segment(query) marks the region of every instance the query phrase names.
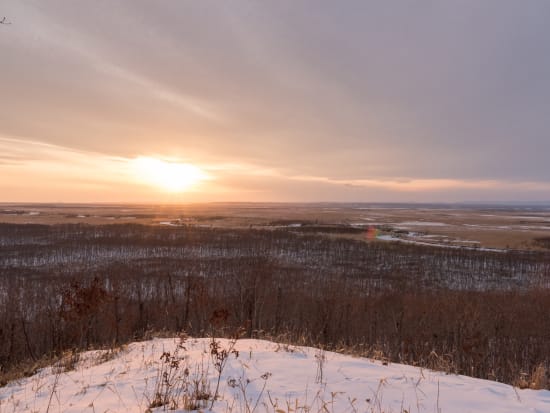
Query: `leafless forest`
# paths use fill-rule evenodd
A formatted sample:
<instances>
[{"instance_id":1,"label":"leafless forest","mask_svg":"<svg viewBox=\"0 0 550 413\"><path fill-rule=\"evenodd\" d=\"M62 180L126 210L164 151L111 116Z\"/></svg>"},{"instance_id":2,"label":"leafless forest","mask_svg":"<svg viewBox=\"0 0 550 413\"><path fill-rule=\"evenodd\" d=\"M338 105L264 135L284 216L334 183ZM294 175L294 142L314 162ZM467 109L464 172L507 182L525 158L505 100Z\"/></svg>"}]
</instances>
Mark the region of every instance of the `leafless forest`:
<instances>
[{"instance_id":1,"label":"leafless forest","mask_svg":"<svg viewBox=\"0 0 550 413\"><path fill-rule=\"evenodd\" d=\"M538 369L550 370L550 253L515 251L505 252L444 248L384 242L366 242L326 234L292 231L288 229L221 229L185 226L161 227L129 224L109 225L38 225L0 224L0 373L20 368L67 350L111 346L149 336L153 333L185 331L193 335L228 335L241 326L249 337L267 337L302 344L312 344L371 357L435 368L514 384L527 380Z\"/></svg>"}]
</instances>

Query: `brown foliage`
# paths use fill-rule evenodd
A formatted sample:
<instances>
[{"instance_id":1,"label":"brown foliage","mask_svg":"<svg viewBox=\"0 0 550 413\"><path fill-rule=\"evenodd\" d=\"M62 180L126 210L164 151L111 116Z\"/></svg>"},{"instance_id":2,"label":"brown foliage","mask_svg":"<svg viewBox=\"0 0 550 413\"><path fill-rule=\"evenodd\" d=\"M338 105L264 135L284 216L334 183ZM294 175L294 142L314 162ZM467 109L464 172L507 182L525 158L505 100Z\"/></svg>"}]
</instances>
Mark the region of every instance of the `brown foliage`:
<instances>
[{"instance_id":1,"label":"brown foliage","mask_svg":"<svg viewBox=\"0 0 550 413\"><path fill-rule=\"evenodd\" d=\"M152 331L168 334L184 330L193 335L226 334L244 325L247 337L285 337L288 342L323 346L326 350L337 350L513 383L523 377L528 386L549 387L544 377L550 369L550 259L547 253L498 253L363 242L308 235L297 235L287 231L221 230L194 228L157 228L134 225L98 226L32 226L0 224L0 368L5 372L18 363L75 348L109 345L151 336Z\"/></svg>"}]
</instances>

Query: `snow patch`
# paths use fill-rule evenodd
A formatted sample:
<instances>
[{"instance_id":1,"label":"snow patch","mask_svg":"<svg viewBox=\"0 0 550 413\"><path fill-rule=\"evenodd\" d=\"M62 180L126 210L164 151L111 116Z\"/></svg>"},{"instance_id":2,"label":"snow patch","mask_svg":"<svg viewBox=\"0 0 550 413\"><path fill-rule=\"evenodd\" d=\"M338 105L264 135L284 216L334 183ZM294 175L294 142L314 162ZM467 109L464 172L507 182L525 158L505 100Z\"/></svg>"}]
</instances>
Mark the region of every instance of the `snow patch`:
<instances>
[{"instance_id":1,"label":"snow patch","mask_svg":"<svg viewBox=\"0 0 550 413\"><path fill-rule=\"evenodd\" d=\"M399 364L385 365L381 362L328 352L313 348L288 346L261 340L240 340L235 344L240 356L230 356L221 376L219 398L213 405L212 412L227 412L227 406L234 405L234 412L246 412L246 406L268 406L267 411L286 410L287 403L308 406L311 412L323 412L323 406L330 406L330 412L339 413L355 411L399 411L459 413L468 412L516 413L521 412L543 413L550 410L550 390L519 390L505 384L427 370ZM10 384L0 389L0 408L10 412L49 411L56 412L143 412L148 408L154 392L163 352L174 354L178 343L177 339L155 339L150 341L133 343L110 359L103 356L105 352L97 351L83 353L75 370L62 372L58 369L46 368L35 375ZM184 344L186 350L180 350L182 371L186 365L194 375L195 367L208 366L210 339L189 339ZM216 384L215 370L210 366L208 380L210 391L214 391ZM222 347L227 348L228 340L220 340ZM153 412L163 412L165 407L156 407ZM241 386L246 390L246 401Z\"/></svg>"},{"instance_id":2,"label":"snow patch","mask_svg":"<svg viewBox=\"0 0 550 413\"><path fill-rule=\"evenodd\" d=\"M398 225L411 226L426 226L439 227L446 226L449 224L438 222L431 222L425 221L427 222L421 221L405 221L407 222L402 222L398 223Z\"/></svg>"}]
</instances>

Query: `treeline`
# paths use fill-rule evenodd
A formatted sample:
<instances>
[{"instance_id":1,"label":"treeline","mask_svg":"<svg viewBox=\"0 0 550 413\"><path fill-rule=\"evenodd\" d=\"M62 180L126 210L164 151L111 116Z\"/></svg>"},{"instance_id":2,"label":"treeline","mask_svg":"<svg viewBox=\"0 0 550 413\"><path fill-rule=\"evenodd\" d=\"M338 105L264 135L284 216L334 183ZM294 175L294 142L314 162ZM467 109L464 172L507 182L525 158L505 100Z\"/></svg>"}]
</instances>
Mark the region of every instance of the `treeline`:
<instances>
[{"instance_id":1,"label":"treeline","mask_svg":"<svg viewBox=\"0 0 550 413\"><path fill-rule=\"evenodd\" d=\"M441 288L472 290L523 290L537 287L550 288L550 261L548 253L511 251L507 253L380 242L369 243L317 234L296 234L287 229L265 230L216 229L196 227L156 227L131 224L98 226L84 225L26 225L0 224L0 272L15 275L20 271L37 275L46 274L69 275L78 270L89 270L95 268L107 268L116 263L133 263L137 260L192 260L210 262L214 259L229 258L260 258L269 260L278 267L300 268L301 273L326 277L341 276L354 280L366 292L393 289L405 282L424 289Z\"/></svg>"},{"instance_id":2,"label":"treeline","mask_svg":"<svg viewBox=\"0 0 550 413\"><path fill-rule=\"evenodd\" d=\"M242 326L250 337L284 337L292 342L322 346L378 357L512 383L524 375L528 377L537 369L550 369L550 259L547 253L501 253L437 248L381 242L365 242L315 235L299 235L283 230L226 230L191 227L156 227L133 225L90 226L78 225L45 226L0 224L0 367L3 372L23 361L68 350L118 344L148 336L153 331L186 331L191 335L224 334Z\"/></svg>"}]
</instances>

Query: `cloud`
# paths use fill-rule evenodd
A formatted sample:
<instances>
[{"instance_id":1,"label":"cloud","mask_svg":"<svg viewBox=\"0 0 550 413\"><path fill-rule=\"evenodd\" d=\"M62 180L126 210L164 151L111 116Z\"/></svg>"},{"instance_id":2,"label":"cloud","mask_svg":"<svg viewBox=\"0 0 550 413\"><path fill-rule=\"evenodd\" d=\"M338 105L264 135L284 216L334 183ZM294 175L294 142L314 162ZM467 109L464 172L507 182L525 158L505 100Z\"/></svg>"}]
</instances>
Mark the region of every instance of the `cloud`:
<instances>
[{"instance_id":1,"label":"cloud","mask_svg":"<svg viewBox=\"0 0 550 413\"><path fill-rule=\"evenodd\" d=\"M343 5L328 1L263 3L239 1L230 4L215 2L124 1L104 7L84 2L13 1L3 7L14 24L0 33L2 98L0 102L0 133L112 158L131 159L137 156L164 156L208 166L218 172L217 189L222 191L222 181L266 194L265 185L273 185L273 195L288 199L306 197L333 200L387 196L392 199L429 196L445 199L488 196L509 200L524 196L542 197L550 175L547 167L550 87L549 3L499 0L407 3L350 1ZM0 157L1 165L14 165L49 151L19 144ZM71 165L71 155L63 159Z\"/></svg>"},{"instance_id":2,"label":"cloud","mask_svg":"<svg viewBox=\"0 0 550 413\"><path fill-rule=\"evenodd\" d=\"M498 200L502 193L511 192L527 196L533 200L542 200L550 190L550 183L542 181L529 181L513 182L500 180L418 179L405 177L386 179L344 179L322 176L294 175L283 169L266 168L252 163L201 163L189 164L189 160L161 154L151 154L135 157L117 157L16 137L0 136L0 185L3 189L0 201L37 201L50 202L62 200L74 202L190 202L247 200L252 201L369 201L458 201L466 199L487 200ZM174 173L200 172L201 181L192 186L185 186L185 191L168 193L163 188L180 188ZM147 160L147 165L156 169L152 172L147 168L135 169L143 160ZM155 172L160 166L164 168L160 176ZM151 181L158 183L151 187Z\"/></svg>"}]
</instances>

